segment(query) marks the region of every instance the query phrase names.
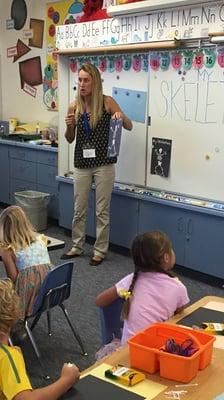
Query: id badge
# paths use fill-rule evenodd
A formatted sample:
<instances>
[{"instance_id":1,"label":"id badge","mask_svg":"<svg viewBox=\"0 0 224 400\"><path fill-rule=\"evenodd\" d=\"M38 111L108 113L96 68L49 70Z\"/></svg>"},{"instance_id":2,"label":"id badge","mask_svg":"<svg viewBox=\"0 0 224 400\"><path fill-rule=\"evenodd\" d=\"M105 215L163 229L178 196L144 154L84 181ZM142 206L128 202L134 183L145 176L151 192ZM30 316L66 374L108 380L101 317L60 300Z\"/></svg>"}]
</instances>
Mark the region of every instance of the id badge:
<instances>
[{"instance_id":1,"label":"id badge","mask_svg":"<svg viewBox=\"0 0 224 400\"><path fill-rule=\"evenodd\" d=\"M83 151L83 158L94 158L96 157L95 150L95 149L88 148L84 148Z\"/></svg>"}]
</instances>

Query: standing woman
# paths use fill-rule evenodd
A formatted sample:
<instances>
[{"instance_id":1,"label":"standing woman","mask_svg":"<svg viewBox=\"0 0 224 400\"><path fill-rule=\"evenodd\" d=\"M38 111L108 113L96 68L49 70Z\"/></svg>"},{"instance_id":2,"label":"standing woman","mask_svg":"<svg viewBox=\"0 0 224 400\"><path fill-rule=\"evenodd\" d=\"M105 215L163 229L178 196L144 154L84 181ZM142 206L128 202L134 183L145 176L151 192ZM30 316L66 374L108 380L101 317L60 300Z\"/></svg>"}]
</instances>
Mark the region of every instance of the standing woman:
<instances>
[{"instance_id":1,"label":"standing woman","mask_svg":"<svg viewBox=\"0 0 224 400\"><path fill-rule=\"evenodd\" d=\"M65 120L67 128L65 134L67 141L71 144L76 137L74 160L74 186L75 206L74 215L72 223L72 233L73 245L71 249L68 253L62 255L61 259L67 259L79 256L83 253L83 248L85 241L85 229L89 195L93 180L94 181L96 190L96 239L92 256L90 260L90 265L97 265L102 262L108 250L109 238L109 216L111 195L115 177L115 164L117 161L117 157L107 157L110 123L110 119L122 119L124 128L128 130L132 130L132 123L122 111L119 106L112 97L104 95L102 85L100 73L96 67L91 64L87 63L80 68L78 78L78 93L76 101L72 102L69 107L67 116Z\"/></svg>"}]
</instances>

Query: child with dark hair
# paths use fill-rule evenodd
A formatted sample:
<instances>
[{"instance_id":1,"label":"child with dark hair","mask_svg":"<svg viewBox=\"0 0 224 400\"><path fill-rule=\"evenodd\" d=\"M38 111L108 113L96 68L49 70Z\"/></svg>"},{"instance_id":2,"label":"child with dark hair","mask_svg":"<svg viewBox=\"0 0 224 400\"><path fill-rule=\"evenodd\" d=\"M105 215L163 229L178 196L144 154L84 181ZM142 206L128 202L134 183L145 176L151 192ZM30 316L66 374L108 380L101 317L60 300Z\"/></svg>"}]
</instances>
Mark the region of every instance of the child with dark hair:
<instances>
[{"instance_id":1,"label":"child with dark hair","mask_svg":"<svg viewBox=\"0 0 224 400\"><path fill-rule=\"evenodd\" d=\"M166 234L158 231L142 233L134 239L131 250L132 255L135 267L134 272L126 276L112 287L99 294L96 300L96 305L103 307L108 305L119 297L123 297L125 300L122 312L122 316L124 323L121 344L125 344L129 338L135 334L136 332L145 328L152 323L166 321L184 308L189 301L186 287L176 278L172 276L171 271L175 264L175 254L170 240Z\"/></svg>"},{"instance_id":2,"label":"child with dark hair","mask_svg":"<svg viewBox=\"0 0 224 400\"><path fill-rule=\"evenodd\" d=\"M59 398L75 384L79 379L80 372L77 366L71 363L65 363L62 368L60 376L58 380L48 386L36 389L32 389L29 379L27 375L23 356L19 347L9 346L8 343L11 330L20 316L19 301L18 295L14 289L13 284L9 279L5 280L0 280L0 399L9 400L55 400Z\"/></svg>"}]
</instances>

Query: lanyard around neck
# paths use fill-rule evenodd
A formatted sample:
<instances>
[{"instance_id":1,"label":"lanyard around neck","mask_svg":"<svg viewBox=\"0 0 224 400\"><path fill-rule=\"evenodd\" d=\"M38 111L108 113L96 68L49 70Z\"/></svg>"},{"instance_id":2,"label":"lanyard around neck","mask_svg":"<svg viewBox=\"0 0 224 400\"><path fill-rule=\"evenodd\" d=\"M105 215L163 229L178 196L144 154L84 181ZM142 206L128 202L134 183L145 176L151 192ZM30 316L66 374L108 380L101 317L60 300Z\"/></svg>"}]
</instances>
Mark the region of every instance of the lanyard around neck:
<instances>
[{"instance_id":1,"label":"lanyard around neck","mask_svg":"<svg viewBox=\"0 0 224 400\"><path fill-rule=\"evenodd\" d=\"M88 139L90 137L93 131L92 130L89 123L88 115L86 111L84 111L83 116L84 127L85 133Z\"/></svg>"}]
</instances>

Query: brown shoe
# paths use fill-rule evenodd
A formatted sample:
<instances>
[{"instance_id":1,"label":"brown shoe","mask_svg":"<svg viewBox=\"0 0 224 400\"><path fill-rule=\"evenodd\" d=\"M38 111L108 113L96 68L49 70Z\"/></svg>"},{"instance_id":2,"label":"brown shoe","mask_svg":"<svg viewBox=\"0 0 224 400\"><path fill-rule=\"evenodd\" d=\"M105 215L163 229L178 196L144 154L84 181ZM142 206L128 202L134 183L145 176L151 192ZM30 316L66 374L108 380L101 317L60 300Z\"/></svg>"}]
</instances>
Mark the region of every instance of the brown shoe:
<instances>
[{"instance_id":1,"label":"brown shoe","mask_svg":"<svg viewBox=\"0 0 224 400\"><path fill-rule=\"evenodd\" d=\"M105 258L103 258L99 256L95 256L93 255L90 260L89 264L93 266L96 266L102 263L104 259Z\"/></svg>"},{"instance_id":2,"label":"brown shoe","mask_svg":"<svg viewBox=\"0 0 224 400\"><path fill-rule=\"evenodd\" d=\"M74 252L69 252L67 253L62 254L62 256L60 257L62 260L66 260L81 256L82 255Z\"/></svg>"}]
</instances>

